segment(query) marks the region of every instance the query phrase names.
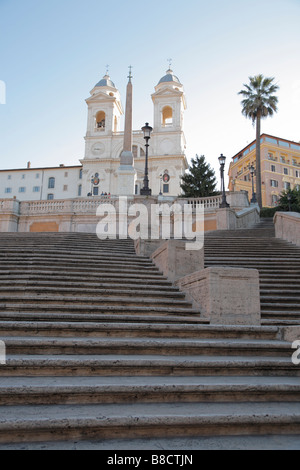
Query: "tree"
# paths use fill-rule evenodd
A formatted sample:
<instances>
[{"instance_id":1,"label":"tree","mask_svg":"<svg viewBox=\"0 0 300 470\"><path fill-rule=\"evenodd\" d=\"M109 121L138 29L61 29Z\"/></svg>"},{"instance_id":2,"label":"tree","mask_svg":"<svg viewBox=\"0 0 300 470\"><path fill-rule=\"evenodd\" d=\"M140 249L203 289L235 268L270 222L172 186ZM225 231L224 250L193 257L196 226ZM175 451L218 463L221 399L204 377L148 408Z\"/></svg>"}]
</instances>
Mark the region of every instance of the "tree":
<instances>
[{"instance_id":1,"label":"tree","mask_svg":"<svg viewBox=\"0 0 300 470\"><path fill-rule=\"evenodd\" d=\"M184 175L181 179L182 179L181 187L186 197L205 197L212 196L219 193L215 189L217 184L214 170L212 170L209 164L205 162L205 158L203 154L200 158L197 154L196 157L191 160L191 164L189 167L189 172Z\"/></svg>"},{"instance_id":2,"label":"tree","mask_svg":"<svg viewBox=\"0 0 300 470\"><path fill-rule=\"evenodd\" d=\"M273 83L274 78L266 78L261 74L253 77L249 77L249 84L244 84L245 89L241 90L238 94L242 95L244 98L241 103L242 105L242 113L248 118L252 119L253 125L256 121L256 192L258 204L262 208L261 174L260 140L261 128L261 119L271 116L277 111L278 98L273 94L280 88Z\"/></svg>"},{"instance_id":3,"label":"tree","mask_svg":"<svg viewBox=\"0 0 300 470\"><path fill-rule=\"evenodd\" d=\"M291 189L283 191L280 196L279 201L279 208L284 211L289 211L289 208L290 210L296 212L300 212L300 190L296 187L293 189Z\"/></svg>"}]
</instances>

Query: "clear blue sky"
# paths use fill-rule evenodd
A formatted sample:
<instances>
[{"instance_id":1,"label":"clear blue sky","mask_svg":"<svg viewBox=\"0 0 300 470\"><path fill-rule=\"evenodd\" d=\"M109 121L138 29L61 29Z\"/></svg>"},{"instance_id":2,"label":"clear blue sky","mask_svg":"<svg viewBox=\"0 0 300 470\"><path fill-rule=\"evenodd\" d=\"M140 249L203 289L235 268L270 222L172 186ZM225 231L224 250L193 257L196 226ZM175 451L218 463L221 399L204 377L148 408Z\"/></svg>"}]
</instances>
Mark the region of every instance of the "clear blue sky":
<instances>
[{"instance_id":1,"label":"clear blue sky","mask_svg":"<svg viewBox=\"0 0 300 470\"><path fill-rule=\"evenodd\" d=\"M110 65L110 76L120 91L124 106L128 67L133 64L134 102L133 125L138 130L147 121L151 124L153 120L153 110L151 98L155 86L167 69L167 58L173 58L172 68L184 86L188 105L185 118L188 160L196 154L204 154L218 174L218 156L222 153L228 157L227 166L231 157L255 138L255 131L251 122L242 116L238 92L248 80L248 76L261 73L266 76L274 76L279 86L279 111L277 115L264 121L261 131L296 141L300 140L299 110L300 102L300 0L185 0L153 0L147 3L135 0L119 0L102 2L98 0L0 0L0 80L5 82L7 90L6 105L0 104L0 168L23 168L29 160L33 166L55 166L61 163L78 164L84 153L84 136L86 131L87 109L85 101L96 82L105 74L106 64Z\"/></svg>"}]
</instances>

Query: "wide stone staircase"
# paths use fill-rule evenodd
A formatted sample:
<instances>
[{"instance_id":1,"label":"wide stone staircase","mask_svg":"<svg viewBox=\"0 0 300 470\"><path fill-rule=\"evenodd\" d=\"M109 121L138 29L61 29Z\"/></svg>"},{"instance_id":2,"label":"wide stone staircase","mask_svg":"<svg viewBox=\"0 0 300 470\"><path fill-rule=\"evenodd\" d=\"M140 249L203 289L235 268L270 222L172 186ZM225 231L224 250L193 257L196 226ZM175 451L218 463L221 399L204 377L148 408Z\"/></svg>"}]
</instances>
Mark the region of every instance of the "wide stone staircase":
<instances>
[{"instance_id":1,"label":"wide stone staircase","mask_svg":"<svg viewBox=\"0 0 300 470\"><path fill-rule=\"evenodd\" d=\"M285 241L275 238L275 231L272 219L262 219L260 223L252 229L229 231L217 231L208 233L205 237L205 267L214 266L223 266L242 267L258 269L260 277L260 289L262 320L263 325L300 325L300 248Z\"/></svg>"},{"instance_id":2,"label":"wide stone staircase","mask_svg":"<svg viewBox=\"0 0 300 470\"><path fill-rule=\"evenodd\" d=\"M76 234L0 234L0 339L6 343L7 365L0 365L0 449L76 448L121 449L173 448L221 448L220 438L234 440L236 448L248 448L252 445L280 448L292 443L295 448L300 448L300 367L293 364L291 343L283 340L282 327L276 324L259 327L215 326L208 324L177 289L158 270L148 258L136 256L132 240L99 241L94 235Z\"/></svg>"}]
</instances>

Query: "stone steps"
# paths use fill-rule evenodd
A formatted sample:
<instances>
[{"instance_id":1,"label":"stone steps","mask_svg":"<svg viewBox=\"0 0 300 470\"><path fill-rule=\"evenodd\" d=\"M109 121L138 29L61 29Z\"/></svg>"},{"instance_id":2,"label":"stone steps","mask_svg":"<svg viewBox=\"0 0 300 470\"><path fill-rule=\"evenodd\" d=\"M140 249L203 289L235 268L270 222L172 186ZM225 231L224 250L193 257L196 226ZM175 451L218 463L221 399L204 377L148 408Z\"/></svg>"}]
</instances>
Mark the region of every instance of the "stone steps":
<instances>
[{"instance_id":1,"label":"stone steps","mask_svg":"<svg viewBox=\"0 0 300 470\"><path fill-rule=\"evenodd\" d=\"M147 285L162 285L166 286L168 285L172 286L172 283L165 278L162 274L153 272L155 273L148 274L146 271L141 278L138 272L134 272L130 273L126 272L110 272L108 276L106 272L90 272L82 274L80 271L70 271L69 269L67 274L62 273L61 271L43 270L34 270L34 271L23 269L24 270L19 269L18 271L0 271L0 280L2 284L3 281L12 280L12 282L19 280L34 280L38 281L42 279L47 281L51 279L56 282L82 281L82 284L97 281L100 283L106 282L116 282L120 283L125 282L133 282L138 285L142 284Z\"/></svg>"},{"instance_id":2,"label":"stone steps","mask_svg":"<svg viewBox=\"0 0 300 470\"><path fill-rule=\"evenodd\" d=\"M291 434L300 433L300 413L296 403L253 403L233 403L206 403L202 404L186 403L169 404L165 403L119 404L83 405L85 406L60 405L29 407L15 406L7 407L1 412L0 425L0 441L32 441L84 439L94 439L151 437L192 436L222 435L265 434L272 432Z\"/></svg>"},{"instance_id":3,"label":"stone steps","mask_svg":"<svg viewBox=\"0 0 300 470\"><path fill-rule=\"evenodd\" d=\"M127 293L134 291L141 293L144 295L151 294L153 291L159 295L173 296L184 296L184 294L178 291L170 282L147 280L143 280L141 279L131 283L126 280L116 282L116 279L106 279L106 282L90 282L86 280L80 280L66 281L65 278L57 278L57 280L41 280L38 276L35 281L31 279L29 280L25 278L21 279L1 280L0 292L4 292L13 290L20 291L26 289L27 293L33 290L41 291L43 288L44 292L55 290L57 293L61 290L67 292L70 290L76 290L76 292L99 292L108 290L114 292L117 290L119 292L123 291ZM59 281L63 281L62 287Z\"/></svg>"},{"instance_id":4,"label":"stone steps","mask_svg":"<svg viewBox=\"0 0 300 470\"><path fill-rule=\"evenodd\" d=\"M72 336L72 338L54 337L11 337L3 336L2 339L6 345L6 352L9 356L18 355L42 355L46 356L65 355L93 355L97 356L106 355L137 355L192 356L199 358L203 356L250 356L291 357L291 345L284 341L267 340L231 339L227 339L168 338L97 338L89 336L89 338Z\"/></svg>"},{"instance_id":5,"label":"stone steps","mask_svg":"<svg viewBox=\"0 0 300 470\"><path fill-rule=\"evenodd\" d=\"M2 312L10 312L35 313L38 315L42 315L44 313L49 313L50 315L67 313L74 314L80 314L86 317L91 314L106 315L122 315L122 314L131 316L138 315L143 316L164 315L191 316L193 315L199 317L199 313L191 308L184 306L181 308L176 306L172 307L153 306L153 303L141 302L139 306L120 306L120 304L104 306L102 305L89 305L85 304L79 305L73 305L71 301L69 305L65 304L52 304L42 303L37 305L37 303L23 303L22 301L19 303L8 302L4 303L0 303L0 318L2 318Z\"/></svg>"},{"instance_id":6,"label":"stone steps","mask_svg":"<svg viewBox=\"0 0 300 470\"><path fill-rule=\"evenodd\" d=\"M32 298L34 296L54 294L50 297L55 300L56 294L62 297L68 299L67 295L74 294L74 302L81 297L88 296L88 294L92 302L95 297L99 303L104 301L106 297L115 296L117 291L118 297L133 297L137 298L142 295L143 298L151 297L149 298L163 299L164 303L166 303L168 298L173 299L185 299L185 294L174 289L162 289L150 290L144 286L141 294L141 290L137 290L136 286L127 284L124 286L111 284L104 288L96 286L92 288L85 286L68 287L64 285L63 287L41 285L37 286L33 285L23 284L22 286L18 285L12 285L5 287L0 287L0 300L6 297L10 299L17 297L23 294L22 299Z\"/></svg>"},{"instance_id":7,"label":"stone steps","mask_svg":"<svg viewBox=\"0 0 300 470\"><path fill-rule=\"evenodd\" d=\"M227 436L300 435L299 393L300 389L300 369L292 363L291 343L282 340L282 330L271 317L267 326L212 326L196 312L189 301L147 259L121 253L122 241L107 244L100 242L102 253L97 253L97 237L71 234L32 236L18 236L9 241L0 235L0 243L15 244L10 250L38 241L37 255L22 248L18 261L17 250L0 257L0 339L5 341L7 357L6 366L0 366L0 435L1 449L15 444L18 448L29 443L58 441L63 444L118 438L125 444L125 439L176 437L180 440L189 436ZM71 258L79 252L79 244L84 254L73 262ZM290 289L291 306L295 303L295 289ZM95 260L103 263L103 267L93 265ZM44 253L51 247L51 257ZM126 240L126 248L133 245ZM59 240L63 242L56 252Z\"/></svg>"},{"instance_id":8,"label":"stone steps","mask_svg":"<svg viewBox=\"0 0 300 470\"><path fill-rule=\"evenodd\" d=\"M242 267L258 269L260 278L262 319L263 324L293 325L300 324L300 295L298 291L300 287L300 248L282 240L276 239L272 220L262 221L255 229L245 230L210 232L205 239L205 266L223 266Z\"/></svg>"},{"instance_id":9,"label":"stone steps","mask_svg":"<svg viewBox=\"0 0 300 470\"><path fill-rule=\"evenodd\" d=\"M224 377L213 376L199 377L195 376L181 377L129 377L124 378L114 377L62 377L58 378L52 377L28 377L20 379L16 377L1 378L0 391L0 402L10 406L21 405L64 405L69 404L78 405L126 403L189 403L203 402L207 403L222 402L268 402L272 401L281 402L299 402L300 385L299 379L292 377Z\"/></svg>"},{"instance_id":10,"label":"stone steps","mask_svg":"<svg viewBox=\"0 0 300 470\"><path fill-rule=\"evenodd\" d=\"M41 321L19 320L21 314L14 322L14 317L10 319L0 321L0 333L1 337L7 336L11 337L16 336L20 336L24 337L31 336L79 337L129 338L133 337L144 338L171 338L224 339L231 339L266 340L277 340L279 333L279 327L231 326L212 326L196 323L195 321L191 324L185 323L175 324L170 322L169 316L164 323L148 322L124 323L120 322L114 323L110 322L106 323L87 321L83 321L79 323L76 321L63 321L58 317L51 318L47 321Z\"/></svg>"},{"instance_id":11,"label":"stone steps","mask_svg":"<svg viewBox=\"0 0 300 470\"><path fill-rule=\"evenodd\" d=\"M69 354L45 355L34 354L30 355L8 355L5 367L0 367L0 377L11 376L9 377L34 376L38 377L47 376L63 377L76 376L154 376L220 376L254 376L281 377L285 376L300 377L300 370L291 362L291 357L265 356L246 356L224 355L220 357L206 355L202 356L176 355L168 356L156 354L152 355L96 355L73 355Z\"/></svg>"},{"instance_id":12,"label":"stone steps","mask_svg":"<svg viewBox=\"0 0 300 470\"><path fill-rule=\"evenodd\" d=\"M150 322L157 324L163 324L167 323L178 324L209 324L208 320L200 319L199 315L185 315L160 311L159 310L152 314L147 313L143 314L138 314L126 311L117 313L113 312L107 313L79 313L70 311L69 313L63 312L42 312L38 310L34 312L19 311L4 311L0 309L0 321L12 320L17 322L21 321L40 322L42 323L46 321L57 322L63 321L64 322L72 322L81 324L88 322L95 322L99 324L110 322L113 324L117 323L137 323L135 322L146 324Z\"/></svg>"}]
</instances>

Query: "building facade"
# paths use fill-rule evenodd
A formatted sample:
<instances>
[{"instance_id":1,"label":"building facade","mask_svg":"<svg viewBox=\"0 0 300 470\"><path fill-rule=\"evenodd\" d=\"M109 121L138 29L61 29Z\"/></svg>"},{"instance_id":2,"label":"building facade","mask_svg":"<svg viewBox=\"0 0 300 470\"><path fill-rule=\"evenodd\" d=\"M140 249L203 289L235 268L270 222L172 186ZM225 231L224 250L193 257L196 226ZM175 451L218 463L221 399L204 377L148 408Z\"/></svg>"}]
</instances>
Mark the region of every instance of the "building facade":
<instances>
[{"instance_id":1,"label":"building facade","mask_svg":"<svg viewBox=\"0 0 300 470\"><path fill-rule=\"evenodd\" d=\"M262 205L265 207L272 207L277 205L280 195L284 190L300 188L300 143L266 134L262 134L260 143L261 149L261 169L262 191ZM252 178L250 172L251 164L256 169L256 141L252 141L249 145L233 156L229 169L229 191L248 191L249 199L252 197ZM256 179L254 174L254 190L256 190Z\"/></svg>"},{"instance_id":2,"label":"building facade","mask_svg":"<svg viewBox=\"0 0 300 470\"><path fill-rule=\"evenodd\" d=\"M65 199L72 199L80 197L96 197L105 194L122 195L119 182L118 173L124 140L124 132L120 128L121 117L124 113L119 91L107 74L94 87L90 93L90 97L86 101L88 110L87 129L85 140L85 154L79 165L48 168L31 168L29 163L25 169L0 170L0 199L15 198L19 201L33 201ZM177 196L181 194L180 184L182 176L188 167L187 160L185 155L186 143L183 129L186 106L186 101L183 86L170 68L155 87L155 91L152 95L153 107L153 130L149 144L149 185L152 191L152 195L164 194L170 196ZM132 187L132 195L139 195L143 184L145 168L145 142L142 130L132 131L132 148L134 175Z\"/></svg>"}]
</instances>

